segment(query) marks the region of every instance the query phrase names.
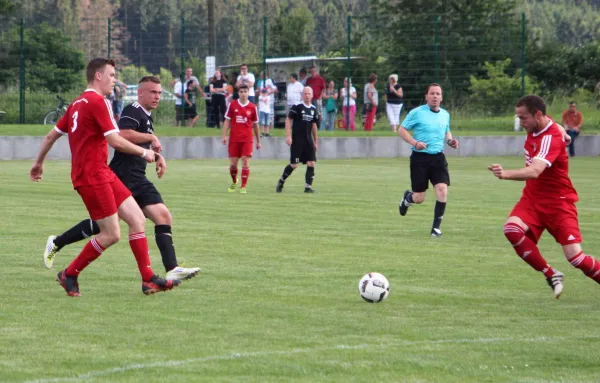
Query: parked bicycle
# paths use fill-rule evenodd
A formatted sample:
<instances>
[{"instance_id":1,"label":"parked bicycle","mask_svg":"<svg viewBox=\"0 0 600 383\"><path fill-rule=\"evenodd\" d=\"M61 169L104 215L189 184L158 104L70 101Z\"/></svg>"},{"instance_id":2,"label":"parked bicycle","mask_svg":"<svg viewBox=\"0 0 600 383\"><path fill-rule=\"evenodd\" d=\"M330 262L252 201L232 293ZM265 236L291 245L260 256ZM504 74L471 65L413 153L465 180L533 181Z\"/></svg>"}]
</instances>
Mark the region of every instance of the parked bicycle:
<instances>
[{"instance_id":1,"label":"parked bicycle","mask_svg":"<svg viewBox=\"0 0 600 383\"><path fill-rule=\"evenodd\" d=\"M68 104L64 99L57 95L56 98L60 101L56 109L48 112L44 118L44 125L55 125L66 112Z\"/></svg>"}]
</instances>

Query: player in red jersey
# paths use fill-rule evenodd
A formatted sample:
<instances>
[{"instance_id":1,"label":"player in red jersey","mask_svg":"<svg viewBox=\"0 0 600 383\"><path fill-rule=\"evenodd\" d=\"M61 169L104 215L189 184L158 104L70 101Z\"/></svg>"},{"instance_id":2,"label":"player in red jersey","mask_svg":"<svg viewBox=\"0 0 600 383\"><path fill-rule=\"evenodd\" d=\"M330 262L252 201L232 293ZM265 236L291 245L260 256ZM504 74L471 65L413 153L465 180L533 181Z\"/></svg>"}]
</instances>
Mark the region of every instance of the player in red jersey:
<instances>
[{"instance_id":1,"label":"player in red jersey","mask_svg":"<svg viewBox=\"0 0 600 383\"><path fill-rule=\"evenodd\" d=\"M31 180L38 182L42 179L44 159L56 140L68 133L72 159L71 177L74 188L81 197L92 219L98 222L100 233L86 244L81 252L66 269L58 272L57 279L69 296L80 296L78 277L81 271L101 255L104 250L120 240L119 217L129 225L129 243L137 262L142 279L142 292L146 294L169 290L180 284L180 280L168 281L153 274L150 262L147 241L145 234L145 216L128 190L107 165L108 155L107 142L116 150L141 157L151 164L155 159L155 153L150 149L145 149L126 140L119 135L119 130L113 118L111 105L105 96L112 92L116 82L114 61L98 57L89 62L86 71L88 89L69 106L66 113L45 138L30 173Z\"/></svg>"},{"instance_id":2,"label":"player in red jersey","mask_svg":"<svg viewBox=\"0 0 600 383\"><path fill-rule=\"evenodd\" d=\"M238 171L238 164L240 157L242 160L242 181L240 193L247 194L246 187L250 172L249 165L253 149L253 143L252 130L256 138L256 148L258 151L261 147L259 133L257 109L255 105L248 101L249 89L247 85L241 85L238 89L239 99L231 102L227 108L222 136L222 141L223 145L227 145L227 133L231 127L228 150L230 162L230 174L233 182L227 191L234 192L238 181L237 175Z\"/></svg>"},{"instance_id":3,"label":"player in red jersey","mask_svg":"<svg viewBox=\"0 0 600 383\"><path fill-rule=\"evenodd\" d=\"M504 170L500 164L492 164L488 167L498 179L526 181L522 197L513 209L504 226L504 233L518 255L534 269L543 273L554 293L555 297L559 298L562 292L564 275L550 266L540 253L537 243L544 230L548 231L562 247L567 260L591 279L600 284L600 262L582 251L582 238L579 228L577 212L575 204L578 200L578 195L568 176L568 160L564 129L546 116L546 106L543 99L533 94L522 98L516 105L516 113L528 134L524 146L526 166L518 170Z\"/></svg>"}]
</instances>

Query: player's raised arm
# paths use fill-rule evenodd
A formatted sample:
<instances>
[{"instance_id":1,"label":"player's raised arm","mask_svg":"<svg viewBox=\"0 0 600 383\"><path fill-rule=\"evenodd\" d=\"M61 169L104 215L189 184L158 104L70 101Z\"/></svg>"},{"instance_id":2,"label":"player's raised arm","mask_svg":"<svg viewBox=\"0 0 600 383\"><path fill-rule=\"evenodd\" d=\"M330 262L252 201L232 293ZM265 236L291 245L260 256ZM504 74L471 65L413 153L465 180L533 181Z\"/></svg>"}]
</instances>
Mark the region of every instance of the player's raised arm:
<instances>
[{"instance_id":1,"label":"player's raised arm","mask_svg":"<svg viewBox=\"0 0 600 383\"><path fill-rule=\"evenodd\" d=\"M59 132L56 128L51 129L42 142L40 149L32 167L30 171L30 179L35 182L39 182L42 178L43 172L43 164L47 154L53 146L54 144L63 134Z\"/></svg>"},{"instance_id":2,"label":"player's raised arm","mask_svg":"<svg viewBox=\"0 0 600 383\"><path fill-rule=\"evenodd\" d=\"M445 141L447 145L454 149L457 149L459 145L459 141L457 139L453 138L452 134L449 129L446 133L445 137Z\"/></svg>"},{"instance_id":3,"label":"player's raised arm","mask_svg":"<svg viewBox=\"0 0 600 383\"><path fill-rule=\"evenodd\" d=\"M542 172L547 168L547 163L540 159L534 158L531 165L517 170L504 170L500 164L493 164L488 166L488 168L497 178L505 180L524 181L532 179L537 179Z\"/></svg>"},{"instance_id":4,"label":"player's raised arm","mask_svg":"<svg viewBox=\"0 0 600 383\"><path fill-rule=\"evenodd\" d=\"M151 149L145 149L137 145L130 142L126 139L122 137L118 134L108 134L106 137L108 144L116 150L125 153L139 156L143 158L148 162L151 163L155 161L155 152Z\"/></svg>"}]
</instances>

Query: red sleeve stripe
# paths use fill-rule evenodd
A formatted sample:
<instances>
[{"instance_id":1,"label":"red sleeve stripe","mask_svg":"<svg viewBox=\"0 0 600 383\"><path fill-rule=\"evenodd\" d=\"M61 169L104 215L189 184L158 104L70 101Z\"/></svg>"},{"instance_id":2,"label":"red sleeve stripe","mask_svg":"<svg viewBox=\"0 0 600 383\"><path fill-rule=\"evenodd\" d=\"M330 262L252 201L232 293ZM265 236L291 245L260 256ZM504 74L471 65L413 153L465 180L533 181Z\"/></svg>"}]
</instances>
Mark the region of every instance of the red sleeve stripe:
<instances>
[{"instance_id":1,"label":"red sleeve stripe","mask_svg":"<svg viewBox=\"0 0 600 383\"><path fill-rule=\"evenodd\" d=\"M112 110L112 106L109 100L108 99L104 99L104 101L107 107L109 114L111 120L113 125L114 129L109 132L107 132L104 134L105 136L111 133L112 133L115 129L118 133L119 129L115 121L114 116Z\"/></svg>"}]
</instances>

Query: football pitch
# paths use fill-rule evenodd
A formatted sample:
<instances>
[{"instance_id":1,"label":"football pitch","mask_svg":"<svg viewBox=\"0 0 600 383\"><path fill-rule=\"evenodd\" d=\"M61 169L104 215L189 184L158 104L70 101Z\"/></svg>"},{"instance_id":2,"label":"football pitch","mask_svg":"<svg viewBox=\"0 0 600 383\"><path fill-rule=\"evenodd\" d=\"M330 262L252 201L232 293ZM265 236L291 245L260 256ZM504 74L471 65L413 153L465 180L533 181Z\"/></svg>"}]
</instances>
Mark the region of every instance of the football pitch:
<instances>
[{"instance_id":1,"label":"football pitch","mask_svg":"<svg viewBox=\"0 0 600 383\"><path fill-rule=\"evenodd\" d=\"M139 275L123 229L123 238L80 275L81 298L69 298L53 278L77 255L84 241L61 250L51 271L43 268L42 253L48 234L58 234L86 217L86 211L78 195L71 189L68 161L46 162L44 180L38 185L27 180L31 161L0 162L0 261L0 382L351 382L597 382L600 378L600 287L566 262L559 246L545 233L539 248L552 265L565 274L565 292L557 301L542 276L517 257L502 232L503 221L519 197L524 183L496 180L485 166L495 161L512 168L524 166L522 157L503 158L449 158L451 183L441 239L429 238L435 198L431 190L424 205L411 207L404 218L398 215L398 201L409 186L408 159L321 161L316 165L315 194L304 194L304 166L294 171L281 195L273 191L286 161L253 161L246 195L226 192L230 182L227 160L171 161L164 179L154 180L174 216L173 234L180 265L202 267L202 273L171 292L143 296ZM571 161L571 176L581 198L578 205L585 251L600 257L600 178L598 158L576 158ZM368 304L359 297L357 283L363 274L374 271L384 274L392 284L389 299L379 304ZM164 275L150 222L147 229L154 270Z\"/></svg>"}]
</instances>

